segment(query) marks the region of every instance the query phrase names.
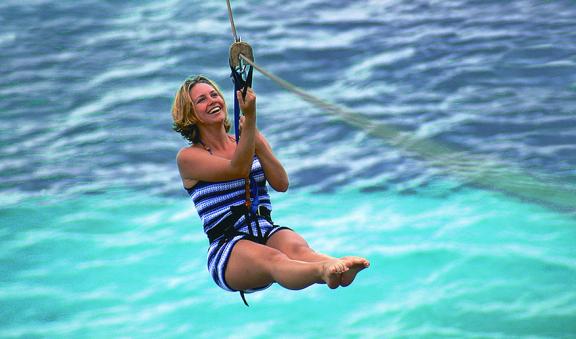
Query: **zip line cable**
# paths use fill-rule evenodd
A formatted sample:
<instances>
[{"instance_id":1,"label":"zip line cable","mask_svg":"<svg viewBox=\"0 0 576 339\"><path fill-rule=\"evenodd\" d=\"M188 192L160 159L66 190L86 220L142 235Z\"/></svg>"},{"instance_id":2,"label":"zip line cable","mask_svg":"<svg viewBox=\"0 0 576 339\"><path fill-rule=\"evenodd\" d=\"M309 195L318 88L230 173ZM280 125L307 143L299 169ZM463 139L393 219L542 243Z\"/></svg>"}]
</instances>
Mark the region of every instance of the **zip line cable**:
<instances>
[{"instance_id":1,"label":"zip line cable","mask_svg":"<svg viewBox=\"0 0 576 339\"><path fill-rule=\"evenodd\" d=\"M299 96L303 99L326 112L336 116L342 121L359 129L370 135L376 136L387 141L391 145L409 152L417 156L425 159L435 167L448 169L450 173L471 184L494 190L501 191L532 202L541 202L563 210L576 212L576 192L562 187L551 187L519 169L512 168L495 159L470 155L432 140L414 137L407 133L386 125L374 122L370 119L307 93L306 91L269 72L242 55L239 56L250 65L283 88Z\"/></svg>"},{"instance_id":2,"label":"zip line cable","mask_svg":"<svg viewBox=\"0 0 576 339\"><path fill-rule=\"evenodd\" d=\"M228 15L231 26L231 28L234 40L236 42L240 41L237 35L236 27L235 27L232 10L230 2L230 0L227 0Z\"/></svg>"},{"instance_id":3,"label":"zip line cable","mask_svg":"<svg viewBox=\"0 0 576 339\"><path fill-rule=\"evenodd\" d=\"M283 88L297 95L307 102L336 117L345 123L355 127L370 135L383 139L392 146L402 149L424 159L436 168L445 169L450 174L464 180L464 184L471 184L485 188L506 193L530 202L540 203L561 211L571 212L576 217L576 189L557 184L551 185L543 183L537 178L519 168L515 168L493 157L473 155L433 140L416 137L409 133L381 123L377 123L370 119L349 110L342 106L334 104L310 94L303 89L273 74L254 62L252 49L247 43L242 42L244 48L231 57L231 62L246 63ZM229 0L227 0L229 17L236 45L239 43Z\"/></svg>"}]
</instances>

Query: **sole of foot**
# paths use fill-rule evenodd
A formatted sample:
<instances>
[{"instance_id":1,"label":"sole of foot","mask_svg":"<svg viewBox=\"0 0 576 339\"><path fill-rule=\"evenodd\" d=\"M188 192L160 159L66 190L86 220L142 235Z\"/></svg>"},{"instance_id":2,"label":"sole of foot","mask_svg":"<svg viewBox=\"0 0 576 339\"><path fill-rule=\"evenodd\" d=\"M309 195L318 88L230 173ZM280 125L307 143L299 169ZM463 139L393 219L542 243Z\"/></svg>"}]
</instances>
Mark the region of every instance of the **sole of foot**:
<instances>
[{"instance_id":1,"label":"sole of foot","mask_svg":"<svg viewBox=\"0 0 576 339\"><path fill-rule=\"evenodd\" d=\"M348 270L342 274L342 277L340 282L340 286L345 287L350 285L354 280L357 274L362 270L369 267L370 265L369 261L365 258L353 256L349 256L341 258L346 264Z\"/></svg>"}]
</instances>

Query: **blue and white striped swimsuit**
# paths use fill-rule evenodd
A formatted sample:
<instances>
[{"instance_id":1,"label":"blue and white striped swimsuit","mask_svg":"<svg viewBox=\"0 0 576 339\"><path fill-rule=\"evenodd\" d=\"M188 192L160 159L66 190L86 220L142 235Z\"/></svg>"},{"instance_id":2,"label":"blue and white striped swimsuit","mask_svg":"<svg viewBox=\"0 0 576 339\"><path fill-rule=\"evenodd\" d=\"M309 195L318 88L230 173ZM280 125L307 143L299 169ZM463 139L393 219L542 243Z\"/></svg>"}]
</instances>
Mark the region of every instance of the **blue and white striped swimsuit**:
<instances>
[{"instance_id":1,"label":"blue and white striped swimsuit","mask_svg":"<svg viewBox=\"0 0 576 339\"><path fill-rule=\"evenodd\" d=\"M204 232L206 233L231 214L230 207L245 204L245 183L244 178L220 182L207 182L201 181L187 191L192 198L198 213L203 223ZM220 287L228 291L235 291L225 282L225 270L233 247L241 239L249 238L248 233L257 235L256 222L252 221L250 225L252 232L248 229L244 215L233 225L236 230L246 234L239 234L231 238L219 237L210 244L208 251L208 269L214 280ZM255 156L252 164L251 175L257 183L260 205L272 210L270 199L266 185L266 179L259 159ZM279 230L284 228L272 224L261 216L256 216L265 240ZM259 288L245 291L247 293L265 289L271 285L267 285Z\"/></svg>"}]
</instances>

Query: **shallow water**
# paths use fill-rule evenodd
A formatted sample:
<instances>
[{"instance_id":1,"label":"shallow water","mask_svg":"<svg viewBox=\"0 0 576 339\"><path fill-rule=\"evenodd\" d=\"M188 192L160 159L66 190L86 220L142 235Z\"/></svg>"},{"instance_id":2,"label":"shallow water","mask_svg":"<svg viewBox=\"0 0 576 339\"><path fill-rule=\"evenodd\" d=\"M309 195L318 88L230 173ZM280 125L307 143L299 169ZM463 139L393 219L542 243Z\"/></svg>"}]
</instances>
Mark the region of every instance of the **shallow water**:
<instances>
[{"instance_id":1,"label":"shallow water","mask_svg":"<svg viewBox=\"0 0 576 339\"><path fill-rule=\"evenodd\" d=\"M350 287L333 290L318 285L296 293L276 286L248 297L250 308L245 308L238 295L216 288L205 268L207 243L193 205L182 189L173 156L185 143L171 128L169 111L173 94L186 76L200 72L218 80L227 95L231 90L226 63L231 36L224 1L113 2L85 0L61 3L27 0L0 3L0 62L3 66L0 85L0 337L223 337L502 338L576 338L576 69L576 7L572 1L363 1L359 2L311 0L294 3L271 1L232 1L241 37L253 45L258 64L316 95L343 106L383 130L388 127L409 137L394 139L324 113L255 74L260 126L291 176L289 193L273 195L275 222L295 228L319 251L338 256L352 253L368 257L372 264Z\"/></svg>"}]
</instances>

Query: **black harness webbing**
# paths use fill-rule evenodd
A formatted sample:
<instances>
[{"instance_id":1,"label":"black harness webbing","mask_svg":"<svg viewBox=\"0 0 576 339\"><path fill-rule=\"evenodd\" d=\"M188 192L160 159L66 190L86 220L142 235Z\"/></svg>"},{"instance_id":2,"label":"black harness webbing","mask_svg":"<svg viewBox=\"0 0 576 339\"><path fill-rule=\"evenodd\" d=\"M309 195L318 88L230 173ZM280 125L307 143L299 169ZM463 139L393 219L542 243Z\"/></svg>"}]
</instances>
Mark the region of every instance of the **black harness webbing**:
<instances>
[{"instance_id":1,"label":"black harness webbing","mask_svg":"<svg viewBox=\"0 0 576 339\"><path fill-rule=\"evenodd\" d=\"M210 242L222 236L230 239L239 234L245 234L248 239L264 245L266 240L262 232L259 224L258 215L263 216L272 224L270 217L270 211L266 208L259 205L258 188L253 176L245 178L246 203L243 205L231 206L231 214L223 220L215 227L208 232ZM252 53L251 46L238 40L231 46L230 65L232 78L234 86L234 111L235 133L236 144L239 142L240 134L239 126L240 114L240 108L236 92L241 90L243 100L246 96L248 87L252 87L253 73L253 67L249 66L247 75L245 72L246 68L241 66L240 51L250 54ZM246 234L234 229L234 224L244 215L249 234ZM244 291L240 291L241 298L246 306L249 306L244 295ZM257 235L255 235L252 229L252 221L255 221ZM251 198L251 183L254 190L253 198Z\"/></svg>"},{"instance_id":2,"label":"black harness webbing","mask_svg":"<svg viewBox=\"0 0 576 339\"><path fill-rule=\"evenodd\" d=\"M261 216L273 225L270 210L264 206L259 205L257 209L257 213L253 214L245 204L232 206L230 207L231 213L215 226L207 232L209 242L211 243L224 235L226 240L230 239L237 235L241 234L245 235L245 233L237 231L234 226L239 219L244 216L249 229L249 235L252 240L259 243L263 243L265 240L260 227L257 216ZM255 221L257 231L257 235L254 236L251 225L251 221Z\"/></svg>"}]
</instances>

